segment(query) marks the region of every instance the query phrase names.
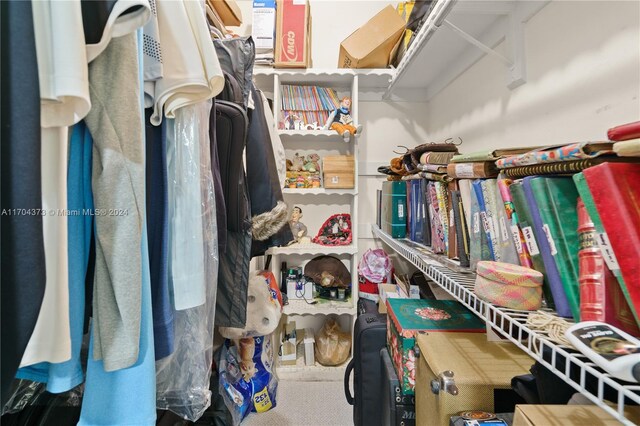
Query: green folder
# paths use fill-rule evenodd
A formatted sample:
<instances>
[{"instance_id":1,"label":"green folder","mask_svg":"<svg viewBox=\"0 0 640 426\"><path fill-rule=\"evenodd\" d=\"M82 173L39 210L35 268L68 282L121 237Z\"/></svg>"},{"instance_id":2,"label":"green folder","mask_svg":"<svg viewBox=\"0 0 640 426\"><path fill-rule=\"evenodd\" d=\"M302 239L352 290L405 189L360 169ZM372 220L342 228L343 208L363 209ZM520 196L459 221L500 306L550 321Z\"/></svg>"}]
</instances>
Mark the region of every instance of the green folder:
<instances>
[{"instance_id":1,"label":"green folder","mask_svg":"<svg viewBox=\"0 0 640 426\"><path fill-rule=\"evenodd\" d=\"M382 187L382 230L395 238L405 238L407 230L406 214L407 210L406 181L384 181Z\"/></svg>"},{"instance_id":2,"label":"green folder","mask_svg":"<svg viewBox=\"0 0 640 426\"><path fill-rule=\"evenodd\" d=\"M547 227L548 237L552 252L551 252L558 270L572 314L575 320L580 319L579 286L579 266L578 253L579 249L577 207L578 192L574 183L570 177L537 177L530 180L531 189L536 200L543 225Z\"/></svg>"},{"instance_id":3,"label":"green folder","mask_svg":"<svg viewBox=\"0 0 640 426\"><path fill-rule=\"evenodd\" d=\"M515 211L518 216L518 225L527 239L527 245L534 269L543 274L543 293L548 307L554 309L555 307L550 286L542 257L537 248L533 231L533 219L530 212L522 184L522 181L514 181L509 188L514 206ZM535 244L535 249L531 250L531 244Z\"/></svg>"}]
</instances>

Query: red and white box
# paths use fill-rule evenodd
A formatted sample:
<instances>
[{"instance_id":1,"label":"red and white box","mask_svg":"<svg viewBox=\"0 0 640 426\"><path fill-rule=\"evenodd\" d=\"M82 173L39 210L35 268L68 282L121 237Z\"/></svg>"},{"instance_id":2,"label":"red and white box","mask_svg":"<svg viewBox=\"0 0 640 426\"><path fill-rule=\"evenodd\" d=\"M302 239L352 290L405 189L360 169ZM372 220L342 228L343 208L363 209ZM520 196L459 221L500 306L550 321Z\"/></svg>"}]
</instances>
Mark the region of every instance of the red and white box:
<instances>
[{"instance_id":1,"label":"red and white box","mask_svg":"<svg viewBox=\"0 0 640 426\"><path fill-rule=\"evenodd\" d=\"M276 11L277 15L276 24L276 38L275 59L274 64L276 68L307 68L311 66L311 25L310 8L308 0L277 0Z\"/></svg>"}]
</instances>

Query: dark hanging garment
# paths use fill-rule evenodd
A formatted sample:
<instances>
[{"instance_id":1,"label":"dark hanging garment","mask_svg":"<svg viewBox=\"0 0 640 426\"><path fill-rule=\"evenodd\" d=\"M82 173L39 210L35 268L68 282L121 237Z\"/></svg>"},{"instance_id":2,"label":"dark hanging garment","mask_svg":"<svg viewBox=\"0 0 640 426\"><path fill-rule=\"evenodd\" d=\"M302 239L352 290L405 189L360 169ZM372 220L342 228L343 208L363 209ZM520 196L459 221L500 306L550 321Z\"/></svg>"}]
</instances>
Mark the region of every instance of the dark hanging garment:
<instances>
[{"instance_id":1,"label":"dark hanging garment","mask_svg":"<svg viewBox=\"0 0 640 426\"><path fill-rule=\"evenodd\" d=\"M42 217L41 168L40 96L31 1L1 1L1 59L2 63L1 100L1 179L2 183L1 200L1 267L2 275L0 295L1 303L1 402L3 406L8 396L9 389L37 320L44 293L46 280Z\"/></svg>"},{"instance_id":2,"label":"dark hanging garment","mask_svg":"<svg viewBox=\"0 0 640 426\"><path fill-rule=\"evenodd\" d=\"M264 254L269 247L285 245L294 239L290 227L286 226L288 221L288 210L283 198L273 152L273 148L266 119L261 96L256 89L252 88L252 94L254 109L249 111L250 121L247 141L246 164L248 185L252 216L252 233L253 239L251 253L252 257Z\"/></svg>"},{"instance_id":3,"label":"dark hanging garment","mask_svg":"<svg viewBox=\"0 0 640 426\"><path fill-rule=\"evenodd\" d=\"M209 134L210 138L210 145L211 167L214 189L214 193L216 206L217 232L219 253L224 253L226 249L226 241L227 227L226 208L220 172L220 166L217 143L216 130L216 108L215 99L213 99L213 104L210 116Z\"/></svg>"},{"instance_id":4,"label":"dark hanging garment","mask_svg":"<svg viewBox=\"0 0 640 426\"><path fill-rule=\"evenodd\" d=\"M149 252L150 276L153 319L155 356L157 361L173 353L174 345L174 326L173 309L170 298L168 271L168 235L169 231L166 134L166 120L159 126L153 126L150 122L150 118L153 113L153 108L145 109L146 165L145 172L147 233Z\"/></svg>"},{"instance_id":5,"label":"dark hanging garment","mask_svg":"<svg viewBox=\"0 0 640 426\"><path fill-rule=\"evenodd\" d=\"M236 103L225 101L216 101L216 137L221 179L225 202L227 221L227 230L226 249L224 253L220 252L215 326L236 327L244 327L246 319L246 306L251 243L251 233L250 208L245 174L243 164L243 153L246 142L248 120L244 109Z\"/></svg>"},{"instance_id":6,"label":"dark hanging garment","mask_svg":"<svg viewBox=\"0 0 640 426\"><path fill-rule=\"evenodd\" d=\"M252 87L253 69L255 57L255 46L251 37L241 37L237 38L220 40L214 40L214 45L222 70L230 75L234 77L242 95L241 102L246 112L248 106L249 94ZM224 94L217 99L229 100Z\"/></svg>"}]
</instances>

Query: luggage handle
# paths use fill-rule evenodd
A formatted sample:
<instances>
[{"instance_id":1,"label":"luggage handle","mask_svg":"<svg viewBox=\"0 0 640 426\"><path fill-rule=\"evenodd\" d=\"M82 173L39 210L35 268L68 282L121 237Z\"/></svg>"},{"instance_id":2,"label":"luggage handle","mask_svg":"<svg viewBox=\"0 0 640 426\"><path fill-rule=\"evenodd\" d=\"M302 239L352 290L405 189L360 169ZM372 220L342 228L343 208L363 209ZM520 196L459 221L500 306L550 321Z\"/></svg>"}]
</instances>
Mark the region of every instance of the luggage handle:
<instances>
[{"instance_id":1,"label":"luggage handle","mask_svg":"<svg viewBox=\"0 0 640 426\"><path fill-rule=\"evenodd\" d=\"M347 366L345 371L344 382L344 388L345 394L347 401L350 405L354 405L354 398L351 394L349 386L350 377L355 365L355 358L352 358Z\"/></svg>"}]
</instances>

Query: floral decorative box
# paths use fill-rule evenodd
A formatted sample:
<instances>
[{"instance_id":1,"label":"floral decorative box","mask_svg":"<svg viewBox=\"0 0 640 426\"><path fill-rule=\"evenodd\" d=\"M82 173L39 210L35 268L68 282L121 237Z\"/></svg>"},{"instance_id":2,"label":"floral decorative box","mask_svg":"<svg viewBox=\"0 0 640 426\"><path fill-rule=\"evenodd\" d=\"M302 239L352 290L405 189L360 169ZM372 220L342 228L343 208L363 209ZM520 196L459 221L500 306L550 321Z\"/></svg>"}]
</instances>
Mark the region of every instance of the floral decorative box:
<instances>
[{"instance_id":1,"label":"floral decorative box","mask_svg":"<svg viewBox=\"0 0 640 426\"><path fill-rule=\"evenodd\" d=\"M459 302L447 300L403 299L388 298L386 302L388 311L387 322L387 345L404 395L414 395L416 359L415 350L417 332L436 332L440 331L455 332L485 332L485 324Z\"/></svg>"}]
</instances>

